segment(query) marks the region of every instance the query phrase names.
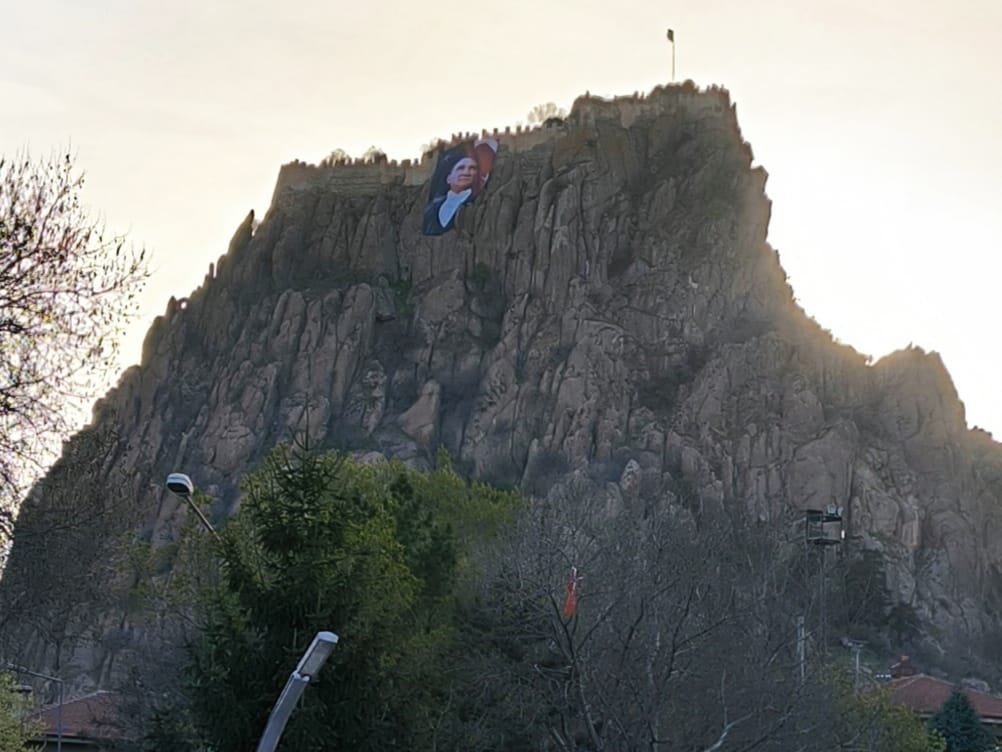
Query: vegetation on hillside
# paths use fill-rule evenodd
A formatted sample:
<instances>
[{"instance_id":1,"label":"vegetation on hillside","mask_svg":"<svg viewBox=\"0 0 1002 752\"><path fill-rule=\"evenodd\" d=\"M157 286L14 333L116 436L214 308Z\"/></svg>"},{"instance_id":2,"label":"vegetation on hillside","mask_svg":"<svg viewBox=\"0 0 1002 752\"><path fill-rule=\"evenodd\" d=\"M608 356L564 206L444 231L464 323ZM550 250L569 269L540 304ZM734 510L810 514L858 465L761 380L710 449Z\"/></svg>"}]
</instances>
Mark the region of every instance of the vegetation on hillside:
<instances>
[{"instance_id":1,"label":"vegetation on hillside","mask_svg":"<svg viewBox=\"0 0 1002 752\"><path fill-rule=\"evenodd\" d=\"M548 120L553 119L561 120L567 117L567 111L563 108L559 107L553 102L547 102L547 103L535 105L529 112L526 117L528 125L540 125L545 124Z\"/></svg>"},{"instance_id":2,"label":"vegetation on hillside","mask_svg":"<svg viewBox=\"0 0 1002 752\"><path fill-rule=\"evenodd\" d=\"M15 691L13 677L6 673L0 673L0 752L24 752L28 749L27 744L33 727L25 721L25 699Z\"/></svg>"},{"instance_id":3,"label":"vegetation on hillside","mask_svg":"<svg viewBox=\"0 0 1002 752\"><path fill-rule=\"evenodd\" d=\"M525 511L486 567L478 595L464 615L459 685L453 717L466 750L818 750L847 750L941 752L942 748L917 717L890 704L882 693L856 693L822 643L822 634L809 617L803 665L798 659L795 618L819 613L817 582L804 576L802 539L784 528L752 523L739 515L620 499L580 477L548 500ZM574 576L574 613L566 609L570 576Z\"/></svg>"},{"instance_id":4,"label":"vegetation on hillside","mask_svg":"<svg viewBox=\"0 0 1002 752\"><path fill-rule=\"evenodd\" d=\"M423 474L396 462L360 466L342 456L282 448L246 480L241 510L223 527L219 541L195 528L177 545L158 551L154 569L170 572L158 606L187 624L182 674L172 685L168 669L152 671L161 701L145 727L148 749L237 751L254 747L284 682L316 632L330 629L341 638L327 666L308 688L283 737L285 749L536 750L847 750L943 752L943 744L918 718L890 704L882 693L854 693L811 631L809 656L800 666L793 623L797 615L817 608L816 589L802 579L801 545L777 531L714 513L618 501L579 477L545 502L524 503L514 494L460 479L443 453L437 470Z\"/></svg>"},{"instance_id":5,"label":"vegetation on hillside","mask_svg":"<svg viewBox=\"0 0 1002 752\"><path fill-rule=\"evenodd\" d=\"M434 749L436 731L448 710L449 660L458 624L459 604L470 570L469 554L515 511L517 496L459 479L444 456L437 470L423 475L399 463L360 466L335 454L319 454L282 448L271 454L261 469L245 480L242 507L221 532L220 541L200 536L220 565L216 577L182 582L195 599L198 630L189 644L188 663L178 703L159 709L150 740L153 749L199 749L203 743L219 752L251 749L260 735L278 693L313 636L322 629L336 632L341 639L327 666L310 688L285 732L285 749ZM205 551L195 554L199 566L206 565Z\"/></svg>"},{"instance_id":6,"label":"vegetation on hillside","mask_svg":"<svg viewBox=\"0 0 1002 752\"><path fill-rule=\"evenodd\" d=\"M847 674L834 671L827 680L836 700L834 708L838 714L837 723L832 727L831 748L839 750L856 750L868 752L946 752L946 743L940 734L931 728L911 710L891 702L889 693L883 689L870 687L860 690L854 687Z\"/></svg>"}]
</instances>

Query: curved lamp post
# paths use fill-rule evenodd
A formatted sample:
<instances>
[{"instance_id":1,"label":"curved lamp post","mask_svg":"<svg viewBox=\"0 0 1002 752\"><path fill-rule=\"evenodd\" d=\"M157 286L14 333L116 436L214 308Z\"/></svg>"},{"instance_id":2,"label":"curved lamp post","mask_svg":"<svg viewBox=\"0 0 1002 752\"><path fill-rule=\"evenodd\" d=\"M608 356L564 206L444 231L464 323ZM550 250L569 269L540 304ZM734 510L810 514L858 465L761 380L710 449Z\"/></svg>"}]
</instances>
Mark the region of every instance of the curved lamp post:
<instances>
[{"instance_id":1,"label":"curved lamp post","mask_svg":"<svg viewBox=\"0 0 1002 752\"><path fill-rule=\"evenodd\" d=\"M306 686L319 671L330 655L338 640L338 635L328 631L322 631L317 634L288 680L270 715L264 732L256 752L274 752L290 716Z\"/></svg>"}]
</instances>

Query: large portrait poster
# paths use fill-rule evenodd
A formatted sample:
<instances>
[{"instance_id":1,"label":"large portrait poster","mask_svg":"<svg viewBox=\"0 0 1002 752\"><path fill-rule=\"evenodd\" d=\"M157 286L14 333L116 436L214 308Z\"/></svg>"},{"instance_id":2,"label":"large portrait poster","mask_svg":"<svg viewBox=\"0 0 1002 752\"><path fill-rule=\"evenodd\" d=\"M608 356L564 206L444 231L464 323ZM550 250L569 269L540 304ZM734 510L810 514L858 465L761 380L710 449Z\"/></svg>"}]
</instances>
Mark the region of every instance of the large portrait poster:
<instances>
[{"instance_id":1,"label":"large portrait poster","mask_svg":"<svg viewBox=\"0 0 1002 752\"><path fill-rule=\"evenodd\" d=\"M487 138L461 143L441 153L431 181L428 202L424 210L423 223L423 234L434 236L441 235L453 229L456 215L462 206L472 203L486 187L496 156L498 145L494 139Z\"/></svg>"}]
</instances>

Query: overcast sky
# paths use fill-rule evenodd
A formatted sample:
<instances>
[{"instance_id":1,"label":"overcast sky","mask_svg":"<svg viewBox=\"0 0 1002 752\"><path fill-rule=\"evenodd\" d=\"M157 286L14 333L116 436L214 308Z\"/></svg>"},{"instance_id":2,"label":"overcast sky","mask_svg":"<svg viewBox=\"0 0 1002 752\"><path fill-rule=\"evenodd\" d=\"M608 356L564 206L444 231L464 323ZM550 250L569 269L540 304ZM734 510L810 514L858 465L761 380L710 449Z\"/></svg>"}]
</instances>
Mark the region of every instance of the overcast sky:
<instances>
[{"instance_id":1,"label":"overcast sky","mask_svg":"<svg viewBox=\"0 0 1002 752\"><path fill-rule=\"evenodd\" d=\"M678 79L725 86L731 92L744 136L768 173L773 210L770 236L804 309L846 343L877 357L912 343L941 353L967 407L968 421L1002 435L998 294L1002 224L1002 110L1002 0L756 0L537 0L461 6L384 0L271 2L260 0L0 0L0 153L9 155L26 146L38 155L69 147L88 176L84 199L111 226L152 251L155 270L139 321L125 342L126 365L139 359L142 336L171 295L185 296L198 285L250 208L264 216L280 165L294 159L317 162L338 146L355 155L376 144L394 158L418 157L421 145L454 132L516 124L535 104L551 101L565 107L584 91L609 96L647 90L671 77L666 28L675 29Z\"/></svg>"}]
</instances>

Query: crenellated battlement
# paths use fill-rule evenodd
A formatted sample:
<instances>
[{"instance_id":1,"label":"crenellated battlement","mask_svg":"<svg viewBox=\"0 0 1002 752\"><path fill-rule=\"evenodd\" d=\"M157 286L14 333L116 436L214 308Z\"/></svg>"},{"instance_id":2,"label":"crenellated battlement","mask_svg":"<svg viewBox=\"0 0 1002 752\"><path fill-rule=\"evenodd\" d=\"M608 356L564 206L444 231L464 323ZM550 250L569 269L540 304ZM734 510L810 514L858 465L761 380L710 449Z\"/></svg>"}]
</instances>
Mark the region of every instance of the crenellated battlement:
<instances>
[{"instance_id":1,"label":"crenellated battlement","mask_svg":"<svg viewBox=\"0 0 1002 752\"><path fill-rule=\"evenodd\" d=\"M503 149L514 153L528 151L565 133L569 129L594 126L598 121L611 119L628 128L640 118L683 112L690 117L714 117L733 109L727 90L716 85L701 90L691 80L683 83L657 86L649 93L638 92L609 99L586 94L576 99L568 116L560 122L550 121L540 125L496 128L475 133L453 133L448 140L439 140L434 148L417 159L394 160L378 154L373 158L351 158L333 161L323 160L317 165L296 160L281 167L273 196L273 204L285 190L303 190L322 185L336 190L360 194L372 193L387 185L421 185L430 179L440 152L465 141L489 137L495 139Z\"/></svg>"},{"instance_id":2,"label":"crenellated battlement","mask_svg":"<svg viewBox=\"0 0 1002 752\"><path fill-rule=\"evenodd\" d=\"M681 115L688 119L700 120L711 118L719 120L724 127L739 130L728 90L717 86L700 89L690 80L683 83L658 86L648 93L638 92L609 99L586 93L575 100L567 117L561 120L555 118L540 125L496 128L479 132L452 133L448 140L441 139L419 159L393 160L380 153L371 158L348 158L311 164L296 160L281 167L272 201L273 205L283 192L305 190L319 186L356 195L374 193L382 187L392 185L420 186L431 178L440 152L476 138L493 138L508 153L526 152L577 129L591 128L606 120L627 128L640 119L666 115ZM190 300L198 300L212 283L230 255L253 236L256 223L252 211L235 233L228 253L221 257L217 265L211 264L202 285L192 293ZM189 304L188 298L178 300L172 297L160 322L169 322ZM756 172L764 183L765 172ZM737 139L750 152L751 147Z\"/></svg>"}]
</instances>

